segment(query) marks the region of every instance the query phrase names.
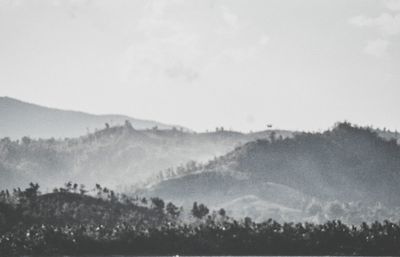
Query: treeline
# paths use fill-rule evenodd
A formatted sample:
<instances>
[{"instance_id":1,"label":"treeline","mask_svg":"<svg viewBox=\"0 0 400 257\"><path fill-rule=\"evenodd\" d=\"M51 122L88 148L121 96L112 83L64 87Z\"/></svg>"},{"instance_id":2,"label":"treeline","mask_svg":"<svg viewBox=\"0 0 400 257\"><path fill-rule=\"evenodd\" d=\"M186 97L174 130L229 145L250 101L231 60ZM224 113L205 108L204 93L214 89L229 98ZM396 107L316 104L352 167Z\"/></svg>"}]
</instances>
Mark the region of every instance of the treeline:
<instances>
[{"instance_id":1,"label":"treeline","mask_svg":"<svg viewBox=\"0 0 400 257\"><path fill-rule=\"evenodd\" d=\"M0 203L0 256L62 254L114 254L159 255L183 254L188 255L400 255L400 224L387 221L368 224L364 223L360 226L350 226L337 221L330 221L323 224L301 223L278 223L272 220L257 223L248 218L236 220L227 216L225 210L211 211L203 204L194 203L189 213L171 203L166 204L161 198L151 198L129 197L97 185L93 190L79 190L78 184L68 183L63 187L56 189L54 193L41 194L37 183L24 190L17 189L12 192L2 191Z\"/></svg>"},{"instance_id":2,"label":"treeline","mask_svg":"<svg viewBox=\"0 0 400 257\"><path fill-rule=\"evenodd\" d=\"M6 256L25 254L122 254L147 255L170 255L178 253L184 255L365 255L400 255L399 237L400 231L399 225L391 222L366 224L359 228L346 226L339 221L331 221L321 225L288 223L280 224L271 220L261 223L254 223L249 220L220 222L208 217L199 224L174 224L138 230L128 225L123 225L112 227L100 225L69 225L59 226L44 224L37 224L26 227L20 226L0 236L0 252Z\"/></svg>"},{"instance_id":3,"label":"treeline","mask_svg":"<svg viewBox=\"0 0 400 257\"><path fill-rule=\"evenodd\" d=\"M11 191L5 190L0 191L0 232L5 232L11 230L16 226L25 225L46 224L58 226L84 224L110 226L117 226L120 224L129 224L136 227L156 227L164 223L175 221L181 210L171 202L166 204L162 199L156 197L152 198L131 197L125 194L116 193L112 190L98 184L92 189L87 189L84 185L68 182L62 187L56 188L50 193L42 194L39 190L39 185L34 183L30 183L29 187L23 190L18 188Z\"/></svg>"}]
</instances>

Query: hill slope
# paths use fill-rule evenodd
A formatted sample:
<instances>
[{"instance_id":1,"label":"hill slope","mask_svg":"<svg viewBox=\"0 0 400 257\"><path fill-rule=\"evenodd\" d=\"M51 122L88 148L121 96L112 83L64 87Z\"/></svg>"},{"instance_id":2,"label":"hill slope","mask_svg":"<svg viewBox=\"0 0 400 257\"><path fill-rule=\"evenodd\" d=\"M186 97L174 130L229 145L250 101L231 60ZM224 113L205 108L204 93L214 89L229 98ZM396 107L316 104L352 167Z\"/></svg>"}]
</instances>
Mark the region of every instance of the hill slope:
<instances>
[{"instance_id":1,"label":"hill slope","mask_svg":"<svg viewBox=\"0 0 400 257\"><path fill-rule=\"evenodd\" d=\"M88 130L93 131L99 128L103 128L105 123L116 124L124 124L125 120L129 120L133 126L138 129L143 129L150 128L157 126L161 129L171 128L172 126L153 121L135 119L127 116L119 115L95 115L82 112L61 110L24 102L8 97L0 97L0 137L20 138L24 136L28 136L36 138L53 138L76 137L86 134Z\"/></svg>"},{"instance_id":2,"label":"hill slope","mask_svg":"<svg viewBox=\"0 0 400 257\"><path fill-rule=\"evenodd\" d=\"M33 224L60 226L80 226L84 224L89 226L98 227L100 226L115 227L122 224L129 224L137 228L141 226L156 227L167 221L171 221L173 217L168 216L166 212L162 211L155 206L152 199L144 199L130 198L125 195L121 195L112 191L102 192L102 186L96 195L86 195L82 193L67 191L63 188L52 193L48 193L41 195L39 191L34 191L34 187L27 188L25 191L15 190L11 193L0 191L0 233L15 226L29 226Z\"/></svg>"},{"instance_id":3,"label":"hill slope","mask_svg":"<svg viewBox=\"0 0 400 257\"><path fill-rule=\"evenodd\" d=\"M190 161L203 162L231 151L234 147L258 138L267 138L272 131L254 134L244 134L236 132L224 131L205 133L191 133L175 129L163 130L158 129L144 130L137 130L128 124L121 126L110 127L81 137L61 140L49 139L31 139L26 137L16 142L6 138L0 140L0 188L12 188L22 186L30 182L39 182L44 188L48 187L52 188L67 181L75 181L90 185L98 183L113 187L120 185L128 186L153 177L160 172L172 168L182 170L185 164Z\"/></svg>"},{"instance_id":4,"label":"hill slope","mask_svg":"<svg viewBox=\"0 0 400 257\"><path fill-rule=\"evenodd\" d=\"M340 123L333 130L322 133L306 133L298 134L291 138L270 141L266 140L259 140L248 143L196 170L192 170L150 186L141 192L148 195L155 195L181 203L197 199L211 205L224 206L228 203L247 196L251 196L252 202L258 202L254 198L275 204L280 204L288 208L304 210L313 198L325 202L338 200L342 202L360 201L374 204L380 202L390 206L400 206L400 190L398 186L400 182L400 147L395 140L386 140L370 129L355 127L347 123ZM240 209L250 207L243 204Z\"/></svg>"}]
</instances>

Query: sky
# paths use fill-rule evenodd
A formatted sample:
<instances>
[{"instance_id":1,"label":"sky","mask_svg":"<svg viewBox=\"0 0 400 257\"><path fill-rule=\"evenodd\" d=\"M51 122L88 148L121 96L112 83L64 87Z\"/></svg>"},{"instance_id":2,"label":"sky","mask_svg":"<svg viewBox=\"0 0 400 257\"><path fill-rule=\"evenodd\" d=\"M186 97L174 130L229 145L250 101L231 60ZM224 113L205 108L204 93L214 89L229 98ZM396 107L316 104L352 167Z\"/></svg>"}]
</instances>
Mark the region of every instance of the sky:
<instances>
[{"instance_id":1,"label":"sky","mask_svg":"<svg viewBox=\"0 0 400 257\"><path fill-rule=\"evenodd\" d=\"M326 130L338 121L348 120L353 123L391 129L400 129L400 0L250 0L70 0L0 0L0 96L7 96L47 106L100 114L124 114L134 117L182 125L198 131L211 130L218 126L246 132L266 129L268 123L275 128L314 131Z\"/></svg>"}]
</instances>

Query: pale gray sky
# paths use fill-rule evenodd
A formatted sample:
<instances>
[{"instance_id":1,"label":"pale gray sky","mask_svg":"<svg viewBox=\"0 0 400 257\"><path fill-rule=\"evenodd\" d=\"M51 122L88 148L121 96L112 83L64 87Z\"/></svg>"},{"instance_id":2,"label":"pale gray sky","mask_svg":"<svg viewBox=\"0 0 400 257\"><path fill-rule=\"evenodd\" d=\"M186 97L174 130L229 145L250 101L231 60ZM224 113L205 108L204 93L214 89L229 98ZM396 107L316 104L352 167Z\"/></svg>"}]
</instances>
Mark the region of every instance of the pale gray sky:
<instances>
[{"instance_id":1,"label":"pale gray sky","mask_svg":"<svg viewBox=\"0 0 400 257\"><path fill-rule=\"evenodd\" d=\"M236 0L169 0L152 1L112 0L0 0L0 94L48 106L97 113L117 113L182 125L201 131L219 126L245 131L265 129L267 122L280 128L313 130L326 129L336 121L348 120L360 124L400 129L400 0L387 1L355 0L306 0L300 1Z\"/></svg>"}]
</instances>

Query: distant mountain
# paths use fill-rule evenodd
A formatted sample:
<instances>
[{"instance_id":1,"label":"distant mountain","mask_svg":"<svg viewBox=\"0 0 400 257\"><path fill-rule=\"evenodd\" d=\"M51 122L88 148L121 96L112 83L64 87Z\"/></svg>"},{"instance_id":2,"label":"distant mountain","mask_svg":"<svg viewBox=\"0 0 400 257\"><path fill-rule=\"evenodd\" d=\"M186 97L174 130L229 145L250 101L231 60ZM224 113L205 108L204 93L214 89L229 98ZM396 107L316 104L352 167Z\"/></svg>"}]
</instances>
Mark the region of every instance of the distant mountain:
<instances>
[{"instance_id":1,"label":"distant mountain","mask_svg":"<svg viewBox=\"0 0 400 257\"><path fill-rule=\"evenodd\" d=\"M135 129L147 129L156 126L161 129L171 129L173 126L154 121L137 119L122 115L95 115L82 112L62 110L53 108L44 107L39 105L28 103L15 99L7 97L0 97L0 138L4 137L8 137L16 139L25 136L37 138L55 138L76 137L87 134L90 131L104 127L106 123L117 125L117 124L123 124L127 119Z\"/></svg>"},{"instance_id":2,"label":"distant mountain","mask_svg":"<svg viewBox=\"0 0 400 257\"><path fill-rule=\"evenodd\" d=\"M275 216L290 215L296 214L296 210L301 212L300 216L313 215L318 215L332 207L332 212L336 215L348 214L352 212L358 213L356 205L336 204L324 206L310 204L314 201L325 203L337 201L341 203L360 202L367 203L374 207L377 203L382 203L387 206L400 206L400 148L395 139L388 140L381 137L374 130L353 126L348 123L340 123L334 129L321 133L300 133L284 139L258 140L244 144L233 151L200 167L183 171L176 175L151 185L138 192L147 195L155 195L184 204L196 199L210 205L219 207L228 206L237 206L236 211L243 215L243 211L255 215L275 212ZM338 215L334 218L344 218ZM348 212L344 211L348 207Z\"/></svg>"},{"instance_id":3,"label":"distant mountain","mask_svg":"<svg viewBox=\"0 0 400 257\"><path fill-rule=\"evenodd\" d=\"M129 122L124 125L105 128L78 138L60 139L32 139L24 136L20 141L4 138L0 140L0 188L11 188L25 185L31 181L40 183L44 188L59 185L69 180L90 185L98 183L114 188L119 185L127 187L150 179L154 181L158 179L156 175L163 171L165 175L169 174L172 168L182 170L189 166L185 163L205 162L215 157L225 154L241 144L254 140L268 137L273 133L282 137L292 135L286 131L266 131L255 134L245 134L237 132L225 131L202 133L185 132L178 129L151 129L139 130L134 128Z\"/></svg>"}]
</instances>

